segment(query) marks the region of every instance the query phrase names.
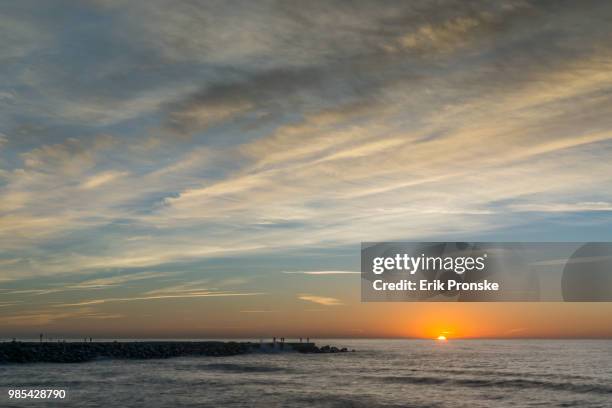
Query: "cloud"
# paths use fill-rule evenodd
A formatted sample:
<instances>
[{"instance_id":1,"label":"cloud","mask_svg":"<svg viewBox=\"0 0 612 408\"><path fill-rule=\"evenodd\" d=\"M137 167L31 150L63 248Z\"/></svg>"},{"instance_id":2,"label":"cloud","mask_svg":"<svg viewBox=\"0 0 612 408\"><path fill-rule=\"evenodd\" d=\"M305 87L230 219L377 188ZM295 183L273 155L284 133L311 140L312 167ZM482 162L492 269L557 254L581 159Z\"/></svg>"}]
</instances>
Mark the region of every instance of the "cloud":
<instances>
[{"instance_id":1,"label":"cloud","mask_svg":"<svg viewBox=\"0 0 612 408\"><path fill-rule=\"evenodd\" d=\"M612 210L612 203L608 202L580 202L576 203L533 203L513 204L509 206L513 211L536 212L581 212L604 211L608 212Z\"/></svg>"},{"instance_id":2,"label":"cloud","mask_svg":"<svg viewBox=\"0 0 612 408\"><path fill-rule=\"evenodd\" d=\"M246 78L224 83L208 86L182 100L169 105L169 115L167 124L170 128L183 132L206 129L210 125L232 118L239 114L244 114L254 111L259 111L263 113L278 112L291 107L296 104L281 103L281 100L290 100L293 95L303 92L307 94L313 90L319 90L322 82L326 78L317 68L307 67L305 68L280 68L253 74Z\"/></svg>"},{"instance_id":3,"label":"cloud","mask_svg":"<svg viewBox=\"0 0 612 408\"><path fill-rule=\"evenodd\" d=\"M12 68L2 71L10 87L0 91L15 97L0 99L4 135L11 135L0 151L0 244L3 258L19 259L0 271L5 278L76 275L190 263L218 257L269 256L294 248L346 246L362 240L365 230L370 240L415 239L499 231L570 210L588 213L607 210L612 183L609 159L612 50L605 24L611 6L600 3L584 9L566 2L553 5L518 2L500 4L454 1L374 5L364 2L347 6L342 2L313 3L299 9L276 3L245 3L240 7L208 2L173 5L162 1L126 2L113 0L85 3L71 13L61 7L54 13L20 12L23 28L7 25L28 52L11 52ZM83 12L104 16L103 23L74 27L75 35L38 37L37 31L56 33L57 20ZM31 51L56 40L55 57L42 53L31 64ZM311 276L331 271L301 271ZM205 283L191 289L211 289Z\"/></svg>"},{"instance_id":4,"label":"cloud","mask_svg":"<svg viewBox=\"0 0 612 408\"><path fill-rule=\"evenodd\" d=\"M95 174L89 178L82 184L82 188L86 189L90 189L99 187L121 177L125 177L128 173L126 172L110 171Z\"/></svg>"},{"instance_id":5,"label":"cloud","mask_svg":"<svg viewBox=\"0 0 612 408\"><path fill-rule=\"evenodd\" d=\"M569 233L581 236L606 231L612 195L612 115L612 36L608 28L612 5L597 1L586 7L570 2L491 2L450 0L411 2L325 1L300 4L271 1L210 2L96 0L90 2L46 4L23 1L0 6L0 36L8 42L0 52L0 236L1 322L30 328L59 321L98 319L136 318L140 306L174 312L181 303L161 301L217 297L221 307L240 305L234 318L247 320L276 310L250 303L264 292L274 297L285 292L277 271L317 279L357 275L349 256L359 241L463 239L467 236L519 237L525 227L551 239L574 218L590 221ZM348 301L335 287L324 296L301 292L285 306L323 313ZM231 327L211 315L197 316L200 327Z\"/></svg>"},{"instance_id":6,"label":"cloud","mask_svg":"<svg viewBox=\"0 0 612 408\"><path fill-rule=\"evenodd\" d=\"M93 279L82 281L76 284L69 284L64 287L67 289L96 289L100 288L113 287L127 283L137 281L159 278L160 277L164 277L169 274L166 273L141 272L143 273L137 273Z\"/></svg>"},{"instance_id":7,"label":"cloud","mask_svg":"<svg viewBox=\"0 0 612 408\"><path fill-rule=\"evenodd\" d=\"M0 19L0 36L6 39L7 43L0 52L0 60L5 64L17 59L26 57L35 52L51 46L55 43L55 37L52 32L46 30L29 19L18 13L11 12L10 7L4 10Z\"/></svg>"},{"instance_id":8,"label":"cloud","mask_svg":"<svg viewBox=\"0 0 612 408\"><path fill-rule=\"evenodd\" d=\"M5 301L1 302L0 303L0 307L8 307L16 305L18 305L23 302L19 301L12 301L3 302Z\"/></svg>"},{"instance_id":9,"label":"cloud","mask_svg":"<svg viewBox=\"0 0 612 408\"><path fill-rule=\"evenodd\" d=\"M204 292L215 289L207 286L212 283L210 279L199 279L174 285L172 285L156 289L146 292L147 295L151 295L179 293L191 293Z\"/></svg>"},{"instance_id":10,"label":"cloud","mask_svg":"<svg viewBox=\"0 0 612 408\"><path fill-rule=\"evenodd\" d=\"M30 289L12 290L8 290L4 293L6 294L15 295L43 295L61 292L64 289L55 289L52 288L48 289Z\"/></svg>"},{"instance_id":11,"label":"cloud","mask_svg":"<svg viewBox=\"0 0 612 408\"><path fill-rule=\"evenodd\" d=\"M294 274L317 275L341 275L360 274L361 272L356 271L352 271L330 270L325 270L323 271L283 271L284 274Z\"/></svg>"},{"instance_id":12,"label":"cloud","mask_svg":"<svg viewBox=\"0 0 612 408\"><path fill-rule=\"evenodd\" d=\"M534 262L531 262L530 265L539 266L563 266L571 264L591 263L596 262L604 261L608 261L612 260L612 256L593 256L589 257L567 258L553 259Z\"/></svg>"},{"instance_id":13,"label":"cloud","mask_svg":"<svg viewBox=\"0 0 612 408\"><path fill-rule=\"evenodd\" d=\"M56 310L51 310L43 309L5 315L0 316L0 322L8 326L34 326L47 325L58 321L70 319L97 320L118 319L124 316L116 313L106 313L93 311L91 308L86 307L67 312L59 312Z\"/></svg>"},{"instance_id":14,"label":"cloud","mask_svg":"<svg viewBox=\"0 0 612 408\"><path fill-rule=\"evenodd\" d=\"M528 328L524 327L517 327L519 328L514 328L507 331L506 332L505 334L510 335L518 333L520 333L524 332L528 330Z\"/></svg>"},{"instance_id":15,"label":"cloud","mask_svg":"<svg viewBox=\"0 0 612 408\"><path fill-rule=\"evenodd\" d=\"M326 306L333 306L342 305L341 300L331 297L325 297L316 295L306 294L298 294L298 299Z\"/></svg>"},{"instance_id":16,"label":"cloud","mask_svg":"<svg viewBox=\"0 0 612 408\"><path fill-rule=\"evenodd\" d=\"M114 288L121 286L126 283L135 282L163 277L168 273L149 273L143 272L111 277L86 280L76 283L54 283L48 287L44 288L16 289L2 289L5 295L31 295L38 296L61 293L70 291L77 292L87 290L94 290Z\"/></svg>"},{"instance_id":17,"label":"cloud","mask_svg":"<svg viewBox=\"0 0 612 408\"><path fill-rule=\"evenodd\" d=\"M243 293L223 292L191 292L189 293L183 293L163 295L141 296L118 298L108 298L87 300L75 303L67 303L56 305L54 307L66 307L85 306L119 302L143 301L152 300L177 299L190 298L219 297L251 296L261 295L264 293L258 292Z\"/></svg>"}]
</instances>

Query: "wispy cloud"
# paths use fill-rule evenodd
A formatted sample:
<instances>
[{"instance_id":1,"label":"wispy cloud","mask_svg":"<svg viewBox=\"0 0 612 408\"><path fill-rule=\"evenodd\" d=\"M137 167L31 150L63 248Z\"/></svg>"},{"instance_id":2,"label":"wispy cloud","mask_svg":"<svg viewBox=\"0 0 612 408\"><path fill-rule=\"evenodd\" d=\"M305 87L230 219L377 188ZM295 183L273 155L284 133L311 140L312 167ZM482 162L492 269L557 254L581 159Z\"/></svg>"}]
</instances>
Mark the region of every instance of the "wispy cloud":
<instances>
[{"instance_id":1,"label":"wispy cloud","mask_svg":"<svg viewBox=\"0 0 612 408\"><path fill-rule=\"evenodd\" d=\"M84 307L73 311L63 312L59 312L56 310L43 309L5 315L0 316L0 322L6 325L15 326L45 325L53 323L57 321L72 319L99 320L118 319L124 316L117 313L107 313L95 311L88 307Z\"/></svg>"},{"instance_id":2,"label":"wispy cloud","mask_svg":"<svg viewBox=\"0 0 612 408\"><path fill-rule=\"evenodd\" d=\"M108 298L87 300L74 303L67 303L56 305L54 307L70 307L95 305L108 303L121 302L157 300L170 299L193 298L214 297L256 296L265 294L260 292L243 293L221 292L190 292L188 293L183 293L162 295L140 296L117 298Z\"/></svg>"},{"instance_id":3,"label":"wispy cloud","mask_svg":"<svg viewBox=\"0 0 612 408\"><path fill-rule=\"evenodd\" d=\"M153 295L173 293L205 292L216 289L210 285L212 283L210 279L198 279L192 281L175 284L151 290L145 293L148 295Z\"/></svg>"},{"instance_id":4,"label":"wispy cloud","mask_svg":"<svg viewBox=\"0 0 612 408\"><path fill-rule=\"evenodd\" d=\"M70 284L65 286L66 289L91 289L113 287L131 282L151 279L168 276L168 273L160 273L144 272L142 273L135 273L95 279L86 280L75 284Z\"/></svg>"},{"instance_id":5,"label":"wispy cloud","mask_svg":"<svg viewBox=\"0 0 612 408\"><path fill-rule=\"evenodd\" d=\"M504 334L509 335L514 335L520 333L522 333L528 330L526 327L516 327L518 328L513 328L505 332L507 333Z\"/></svg>"},{"instance_id":6,"label":"wispy cloud","mask_svg":"<svg viewBox=\"0 0 612 408\"><path fill-rule=\"evenodd\" d=\"M342 305L341 300L331 297L327 297L315 295L307 294L298 294L298 299L326 306L333 306Z\"/></svg>"},{"instance_id":7,"label":"wispy cloud","mask_svg":"<svg viewBox=\"0 0 612 408\"><path fill-rule=\"evenodd\" d=\"M283 271L284 274L294 274L315 275L358 275L361 273L357 271L328 270L323 270L321 271Z\"/></svg>"},{"instance_id":8,"label":"wispy cloud","mask_svg":"<svg viewBox=\"0 0 612 408\"><path fill-rule=\"evenodd\" d=\"M64 291L64 289L58 288L50 288L46 289L24 289L8 290L5 292L6 294L17 295L43 295L61 292L62 291Z\"/></svg>"},{"instance_id":9,"label":"wispy cloud","mask_svg":"<svg viewBox=\"0 0 612 408\"><path fill-rule=\"evenodd\" d=\"M126 172L110 171L100 173L90 177L82 184L82 188L89 189L96 188L113 181L121 177L125 177L128 173Z\"/></svg>"},{"instance_id":10,"label":"wispy cloud","mask_svg":"<svg viewBox=\"0 0 612 408\"><path fill-rule=\"evenodd\" d=\"M273 310L241 310L240 313L276 313L279 311Z\"/></svg>"},{"instance_id":11,"label":"wispy cloud","mask_svg":"<svg viewBox=\"0 0 612 408\"><path fill-rule=\"evenodd\" d=\"M317 26L325 26L343 47L324 42L331 49L304 64L278 56L286 52L297 58L292 47L240 49L233 54L241 64L268 53L273 65L257 70L246 67L237 75L214 74L197 88L181 86L166 100L147 82L138 90L113 88L103 78L98 86L107 88L112 101L124 93L154 101L141 114L162 115L177 128L211 132L210 139L182 139L184 144L165 143L166 129L155 129L129 138L100 134L91 138L57 137L57 144L32 136L39 143L18 153L22 161L7 169L0 199L0 242L7 251L19 251L28 259L3 272L7 277L97 272L106 268L141 268L221 256L278 251L293 247L353 244L367 229L370 240L415 239L460 231L485 231L525 223L525 212L608 211L609 164L599 156L610 148L605 96L599 91L612 86L611 55L597 33L585 27L581 35L599 43L601 48L583 49L584 58L571 47L540 55L544 65L524 65L528 53L513 42L543 35L537 22L541 17L536 6L487 7L477 11L455 5L431 21L430 14L407 5L390 11L366 6L350 11L352 18L383 36L371 38L360 28L347 37L327 22L329 15L350 12L334 6L302 16ZM173 27L149 5L126 6L125 15L133 15L136 26L152 19L179 38L185 27ZM156 33L147 38L135 37L162 53L162 66L196 54L179 52ZM252 129L229 145L214 143L214 126ZM38 250L61 236L88 242L79 253L57 247L54 252ZM179 8L171 13L200 31L201 6L197 11ZM352 76L343 75L336 64L353 54L363 61ZM459 67L451 72L432 67L431 52ZM597 202L580 182L597 173ZM588 117L576 117L571 99L589 106ZM257 21L266 21L279 10L252 10ZM570 206L544 204L557 196L581 204ZM308 43L321 35L316 31L293 33ZM134 235L116 232L119 225L138 227ZM496 68L500 60L514 75L502 76ZM596 11L585 11L574 18L588 22ZM480 42L482 32L495 36L497 43ZM199 49L190 32L183 45ZM502 207L497 204L520 199L528 202ZM252 28L267 38L271 32L256 25ZM210 59L218 49L209 44L206 54ZM521 23L512 30L506 23L508 18ZM566 26L554 20L554 27L562 33ZM495 52L497 46L513 50L507 54ZM387 12L398 17L394 24L388 22ZM409 230L400 220L411 219ZM272 124L259 127L250 120ZM280 21L293 21L281 12ZM505 217L492 217L503 209ZM73 114L63 120L74 123ZM287 110L301 115L286 116ZM75 90L65 83L66 92Z\"/></svg>"},{"instance_id":12,"label":"wispy cloud","mask_svg":"<svg viewBox=\"0 0 612 408\"><path fill-rule=\"evenodd\" d=\"M4 293L8 295L44 295L71 291L75 292L78 291L114 288L130 282L134 282L163 277L167 276L167 273L154 273L142 272L140 273L135 273L95 279L86 280L76 283L55 283L51 286L44 288L18 289L4 289Z\"/></svg>"},{"instance_id":13,"label":"wispy cloud","mask_svg":"<svg viewBox=\"0 0 612 408\"><path fill-rule=\"evenodd\" d=\"M587 256L564 258L545 260L541 261L531 262L530 265L539 266L553 266L575 264L580 264L582 263L591 264L595 262L608 261L612 260L612 256L608 255L601 256Z\"/></svg>"},{"instance_id":14,"label":"wispy cloud","mask_svg":"<svg viewBox=\"0 0 612 408\"><path fill-rule=\"evenodd\" d=\"M576 203L527 203L510 205L510 208L516 211L533 212L581 212L604 211L608 212L612 210L612 203L608 202L580 202Z\"/></svg>"},{"instance_id":15,"label":"wispy cloud","mask_svg":"<svg viewBox=\"0 0 612 408\"><path fill-rule=\"evenodd\" d=\"M7 307L22 304L20 303L24 303L21 301L4 301L0 302L0 307Z\"/></svg>"},{"instance_id":16,"label":"wispy cloud","mask_svg":"<svg viewBox=\"0 0 612 408\"><path fill-rule=\"evenodd\" d=\"M71 306L192 297L256 295L261 270L316 277L359 275L348 263L313 262L298 253L294 262L285 263L284 255L320 247L331 257L367 238L372 241L433 239L520 231L523 224L552 236L568 217L597 218L597 233L609 226L612 207L612 116L612 50L609 26L612 4L600 1L585 7L566 1L551 7L533 1L483 2L437 1L345 4L341 1L309 2L300 8L260 1L241 8L221 2L193 1L168 6L163 0L121 2L100 0L81 4L78 8L57 6L51 14L3 4L0 14L0 37L10 39L0 52L4 88L0 92L0 277L9 300L53 300ZM296 300L327 306L341 304L337 298L303 294ZM160 272L192 268L189 279L169 283ZM200 263L220 266L214 277L196 275ZM73 24L83 13L92 24ZM100 289L96 298L79 294ZM72 26L70 37L57 27ZM266 310L260 305L241 310Z\"/></svg>"}]
</instances>

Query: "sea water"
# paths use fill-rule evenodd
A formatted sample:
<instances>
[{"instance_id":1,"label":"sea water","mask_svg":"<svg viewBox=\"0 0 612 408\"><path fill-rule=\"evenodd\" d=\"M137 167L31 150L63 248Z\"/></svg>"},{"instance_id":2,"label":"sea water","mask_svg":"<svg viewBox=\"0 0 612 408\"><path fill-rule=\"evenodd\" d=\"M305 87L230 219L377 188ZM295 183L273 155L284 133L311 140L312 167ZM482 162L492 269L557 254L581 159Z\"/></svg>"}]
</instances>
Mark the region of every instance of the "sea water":
<instances>
[{"instance_id":1,"label":"sea water","mask_svg":"<svg viewBox=\"0 0 612 408\"><path fill-rule=\"evenodd\" d=\"M48 406L83 407L410 407L612 407L612 340L450 340L445 342L429 340L317 340L318 345L328 344L356 349L355 353L321 354L277 353L260 353L228 357L194 357L157 360L106 360L73 364L33 364L0 366L1 407ZM9 388L59 388L67 390L67 400L41 401L8 400L6 393Z\"/></svg>"}]
</instances>

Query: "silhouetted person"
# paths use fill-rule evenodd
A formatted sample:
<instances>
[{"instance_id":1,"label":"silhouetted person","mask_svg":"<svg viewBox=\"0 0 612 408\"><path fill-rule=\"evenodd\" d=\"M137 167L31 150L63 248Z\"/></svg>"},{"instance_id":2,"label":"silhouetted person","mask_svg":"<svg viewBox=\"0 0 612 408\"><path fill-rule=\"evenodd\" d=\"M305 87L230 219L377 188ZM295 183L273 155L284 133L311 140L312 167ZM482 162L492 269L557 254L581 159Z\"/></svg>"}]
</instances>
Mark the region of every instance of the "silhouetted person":
<instances>
[{"instance_id":1,"label":"silhouetted person","mask_svg":"<svg viewBox=\"0 0 612 408\"><path fill-rule=\"evenodd\" d=\"M273 337L273 344L277 343L276 342L276 337Z\"/></svg>"},{"instance_id":2,"label":"silhouetted person","mask_svg":"<svg viewBox=\"0 0 612 408\"><path fill-rule=\"evenodd\" d=\"M40 343L44 342L43 341L43 334L41 333L39 337L40 337Z\"/></svg>"},{"instance_id":3,"label":"silhouetted person","mask_svg":"<svg viewBox=\"0 0 612 408\"><path fill-rule=\"evenodd\" d=\"M302 337L300 337L299 340L300 343L302 343Z\"/></svg>"}]
</instances>

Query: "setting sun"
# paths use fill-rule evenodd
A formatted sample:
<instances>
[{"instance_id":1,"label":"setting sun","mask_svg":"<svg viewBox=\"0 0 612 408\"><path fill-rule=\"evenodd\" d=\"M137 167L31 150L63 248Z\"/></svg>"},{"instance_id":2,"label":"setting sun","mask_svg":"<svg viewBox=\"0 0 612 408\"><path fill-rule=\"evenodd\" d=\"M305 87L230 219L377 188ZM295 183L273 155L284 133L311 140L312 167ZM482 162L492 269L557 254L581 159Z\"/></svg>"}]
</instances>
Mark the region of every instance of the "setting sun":
<instances>
[{"instance_id":1,"label":"setting sun","mask_svg":"<svg viewBox=\"0 0 612 408\"><path fill-rule=\"evenodd\" d=\"M442 335L439 335L437 338L438 341L445 341L447 340L446 336Z\"/></svg>"}]
</instances>

